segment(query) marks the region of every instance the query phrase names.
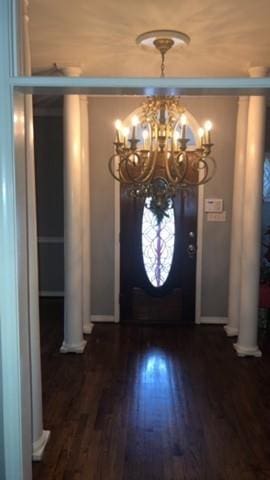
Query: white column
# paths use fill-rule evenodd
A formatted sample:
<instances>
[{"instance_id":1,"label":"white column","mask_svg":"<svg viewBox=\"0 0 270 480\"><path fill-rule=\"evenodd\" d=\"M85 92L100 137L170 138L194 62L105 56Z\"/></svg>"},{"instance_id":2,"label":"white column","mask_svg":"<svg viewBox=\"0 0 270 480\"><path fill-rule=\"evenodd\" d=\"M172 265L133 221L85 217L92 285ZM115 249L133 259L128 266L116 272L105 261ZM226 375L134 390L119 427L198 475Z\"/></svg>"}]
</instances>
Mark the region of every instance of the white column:
<instances>
[{"instance_id":1,"label":"white column","mask_svg":"<svg viewBox=\"0 0 270 480\"><path fill-rule=\"evenodd\" d=\"M91 322L91 249L90 226L90 168L89 145L89 129L88 106L88 96L80 96L81 106L81 147L82 189L81 187L82 195L82 299L83 321L83 332L86 334L91 334L94 325Z\"/></svg>"},{"instance_id":2,"label":"white column","mask_svg":"<svg viewBox=\"0 0 270 480\"><path fill-rule=\"evenodd\" d=\"M65 288L64 340L61 349L61 353L83 353L86 343L83 337L82 294L82 258L81 217L81 150L80 101L79 95L66 95L64 98L64 254ZM64 73L69 76L80 76L81 70L76 67L69 67L64 69Z\"/></svg>"},{"instance_id":3,"label":"white column","mask_svg":"<svg viewBox=\"0 0 270 480\"><path fill-rule=\"evenodd\" d=\"M248 114L249 97L239 97L236 133L235 160L234 171L233 203L232 212L232 223L231 240L230 263L229 289L228 310L228 323L224 328L228 336L234 336L238 335L240 311L240 297L239 293L241 288L240 284L241 276L241 263L242 241L243 217L244 174L245 170L246 151L247 145L247 136Z\"/></svg>"},{"instance_id":4,"label":"white column","mask_svg":"<svg viewBox=\"0 0 270 480\"><path fill-rule=\"evenodd\" d=\"M236 351L239 356L261 356L261 352L258 347L257 342L258 316L259 283L260 267L261 228L262 200L262 193L265 131L266 111L266 101L265 97L259 96L251 96L249 101L248 122L246 163L245 174L244 199L243 224L241 279L240 302L240 312L239 333L238 340L235 346ZM264 67L254 67L250 69L250 76L255 77L262 77L267 75L267 69Z\"/></svg>"},{"instance_id":5,"label":"white column","mask_svg":"<svg viewBox=\"0 0 270 480\"><path fill-rule=\"evenodd\" d=\"M29 313L30 335L31 386L31 397L32 403L31 407L32 417L32 457L34 461L38 461L42 459L43 453L50 435L49 431L43 430L42 386L41 379L40 335L39 300L38 265L37 234L36 199L35 165L33 137L33 112L32 95L25 95L25 130L26 152L27 184L27 213L28 235L28 263ZM29 31L28 1L24 1L24 73L31 76L31 59Z\"/></svg>"}]
</instances>

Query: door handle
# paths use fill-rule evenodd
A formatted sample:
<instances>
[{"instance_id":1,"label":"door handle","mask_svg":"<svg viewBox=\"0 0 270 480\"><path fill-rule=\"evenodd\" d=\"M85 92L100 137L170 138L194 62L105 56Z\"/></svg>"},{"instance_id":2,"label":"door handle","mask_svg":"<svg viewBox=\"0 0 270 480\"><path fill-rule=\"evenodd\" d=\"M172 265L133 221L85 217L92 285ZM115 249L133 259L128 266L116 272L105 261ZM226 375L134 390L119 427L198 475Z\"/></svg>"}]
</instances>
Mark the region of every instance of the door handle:
<instances>
[{"instance_id":1,"label":"door handle","mask_svg":"<svg viewBox=\"0 0 270 480\"><path fill-rule=\"evenodd\" d=\"M196 255L197 248L195 244L195 233L191 231L190 231L188 235L189 239L189 243L187 248L187 252L190 259L194 258Z\"/></svg>"},{"instance_id":2,"label":"door handle","mask_svg":"<svg viewBox=\"0 0 270 480\"><path fill-rule=\"evenodd\" d=\"M191 244L189 244L187 248L187 252L189 257L191 258L195 257L196 253L196 249L195 245Z\"/></svg>"}]
</instances>

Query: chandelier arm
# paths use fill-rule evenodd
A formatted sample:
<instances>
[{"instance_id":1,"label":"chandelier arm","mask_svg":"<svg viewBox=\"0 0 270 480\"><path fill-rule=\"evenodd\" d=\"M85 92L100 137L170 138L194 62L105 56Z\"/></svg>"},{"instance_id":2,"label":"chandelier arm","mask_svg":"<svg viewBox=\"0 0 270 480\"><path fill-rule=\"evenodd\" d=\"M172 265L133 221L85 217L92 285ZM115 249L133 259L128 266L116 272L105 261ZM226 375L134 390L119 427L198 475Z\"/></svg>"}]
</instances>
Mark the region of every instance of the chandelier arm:
<instances>
[{"instance_id":1,"label":"chandelier arm","mask_svg":"<svg viewBox=\"0 0 270 480\"><path fill-rule=\"evenodd\" d=\"M196 166L195 163L196 160L192 160L189 166L190 168L190 172L195 172L198 176L197 178L201 177L200 180L193 181L189 179L189 176L187 175L185 180L186 180L188 186L197 186L205 183L206 180L208 175L208 166L204 159L200 158L199 158ZM200 167L199 164L203 164Z\"/></svg>"},{"instance_id":2,"label":"chandelier arm","mask_svg":"<svg viewBox=\"0 0 270 480\"><path fill-rule=\"evenodd\" d=\"M215 159L212 157L209 156L206 158L212 162L212 171L210 175L208 177L203 183L204 184L206 184L210 181L211 181L214 176L216 172L217 167ZM209 165L207 165L208 173L209 171ZM201 180L198 184L199 185L201 185L202 184Z\"/></svg>"},{"instance_id":3,"label":"chandelier arm","mask_svg":"<svg viewBox=\"0 0 270 480\"><path fill-rule=\"evenodd\" d=\"M207 174L203 176L203 178L199 180L200 181L196 184L199 185L206 184L207 183L212 179L216 172L216 168L217 168L215 159L213 157L207 156L203 158L201 158L199 159L199 163L203 163L204 164L207 171ZM209 161L211 162L212 166L212 172L211 169L209 167ZM201 171L203 167L198 167L198 171L200 172ZM210 175L209 176L209 171L211 171Z\"/></svg>"},{"instance_id":4,"label":"chandelier arm","mask_svg":"<svg viewBox=\"0 0 270 480\"><path fill-rule=\"evenodd\" d=\"M119 169L121 181L122 181L127 184L130 184L134 182L134 181L128 170L128 166L127 168L128 162L128 157L126 156L121 159L120 160L119 165Z\"/></svg>"},{"instance_id":5,"label":"chandelier arm","mask_svg":"<svg viewBox=\"0 0 270 480\"><path fill-rule=\"evenodd\" d=\"M109 171L114 179L120 182L121 181L120 174L119 172L119 176L116 175L115 170L115 162L119 157L119 155L115 154L110 157L108 164ZM118 170L120 173L119 168L119 162L118 165Z\"/></svg>"},{"instance_id":6,"label":"chandelier arm","mask_svg":"<svg viewBox=\"0 0 270 480\"><path fill-rule=\"evenodd\" d=\"M137 165L131 165L130 158L131 155L135 155L137 158L139 163L141 161L141 157L138 152L132 152L134 153L130 153L130 155L125 158L125 168L128 176L131 182L138 183L136 184L141 183L146 181L146 175L144 171L137 174L132 172L132 169L134 169L139 166Z\"/></svg>"},{"instance_id":7,"label":"chandelier arm","mask_svg":"<svg viewBox=\"0 0 270 480\"><path fill-rule=\"evenodd\" d=\"M155 170L157 159L157 151L154 152L153 160L152 163L150 159L149 164L150 162L150 168L148 172L144 172L140 175L136 177L133 177L133 181L136 183L142 183L149 182ZM150 157L151 159L151 154Z\"/></svg>"},{"instance_id":8,"label":"chandelier arm","mask_svg":"<svg viewBox=\"0 0 270 480\"><path fill-rule=\"evenodd\" d=\"M127 184L131 183L129 179L125 176L123 165L125 161L125 157L121 159L121 157L120 156L116 154L111 157L109 163L109 168L110 172L115 179L120 182ZM113 166L115 159L119 159L118 164L118 170L119 174L118 177L115 173L115 169Z\"/></svg>"},{"instance_id":9,"label":"chandelier arm","mask_svg":"<svg viewBox=\"0 0 270 480\"><path fill-rule=\"evenodd\" d=\"M173 157L174 167L177 173L178 181L178 183L183 181L185 178L187 174L188 170L188 157L186 153L187 152L181 152L175 157ZM184 165L184 169L182 173L179 167L179 163L181 163L181 166ZM177 160L179 160L181 155L183 156L184 160L181 161L183 162L177 162Z\"/></svg>"},{"instance_id":10,"label":"chandelier arm","mask_svg":"<svg viewBox=\"0 0 270 480\"><path fill-rule=\"evenodd\" d=\"M178 177L177 176L174 178L171 173L170 167L169 166L169 162L172 157L174 163L174 158L173 153L170 153L170 155L165 157L165 170L168 177L169 181L175 185L177 184Z\"/></svg>"},{"instance_id":11,"label":"chandelier arm","mask_svg":"<svg viewBox=\"0 0 270 480\"><path fill-rule=\"evenodd\" d=\"M154 152L150 152L149 160L150 168L146 176L145 177L145 181L148 182L151 178L155 170L157 161L158 153L156 149ZM153 159L151 161L151 158L153 155Z\"/></svg>"}]
</instances>

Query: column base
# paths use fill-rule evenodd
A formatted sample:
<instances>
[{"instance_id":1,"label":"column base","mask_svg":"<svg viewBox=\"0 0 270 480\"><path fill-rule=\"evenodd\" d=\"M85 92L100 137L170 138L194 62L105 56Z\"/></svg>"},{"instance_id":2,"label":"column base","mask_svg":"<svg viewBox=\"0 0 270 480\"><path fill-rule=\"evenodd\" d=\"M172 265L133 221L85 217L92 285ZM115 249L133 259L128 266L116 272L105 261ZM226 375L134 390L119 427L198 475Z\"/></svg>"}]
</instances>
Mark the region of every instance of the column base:
<instances>
[{"instance_id":1,"label":"column base","mask_svg":"<svg viewBox=\"0 0 270 480\"><path fill-rule=\"evenodd\" d=\"M50 437L50 431L44 430L43 430L41 435L39 439L35 442L33 443L32 448L32 461L37 462L35 461L40 461L42 460L44 451Z\"/></svg>"},{"instance_id":2,"label":"column base","mask_svg":"<svg viewBox=\"0 0 270 480\"><path fill-rule=\"evenodd\" d=\"M258 347L248 348L242 346L237 343L236 343L233 345L236 352L239 357L252 356L256 357L258 358L262 356L262 352L260 351Z\"/></svg>"},{"instance_id":3,"label":"column base","mask_svg":"<svg viewBox=\"0 0 270 480\"><path fill-rule=\"evenodd\" d=\"M86 334L91 334L94 327L94 324L90 322L84 325L83 326L83 333Z\"/></svg>"},{"instance_id":4,"label":"column base","mask_svg":"<svg viewBox=\"0 0 270 480\"><path fill-rule=\"evenodd\" d=\"M88 341L84 340L79 344L67 344L64 340L59 352L64 354L68 353L75 353L79 354L83 353L86 346L87 342Z\"/></svg>"},{"instance_id":5,"label":"column base","mask_svg":"<svg viewBox=\"0 0 270 480\"><path fill-rule=\"evenodd\" d=\"M232 327L229 325L225 325L224 328L225 331L227 336L229 337L238 336L238 332L239 332L238 328L234 327Z\"/></svg>"}]
</instances>

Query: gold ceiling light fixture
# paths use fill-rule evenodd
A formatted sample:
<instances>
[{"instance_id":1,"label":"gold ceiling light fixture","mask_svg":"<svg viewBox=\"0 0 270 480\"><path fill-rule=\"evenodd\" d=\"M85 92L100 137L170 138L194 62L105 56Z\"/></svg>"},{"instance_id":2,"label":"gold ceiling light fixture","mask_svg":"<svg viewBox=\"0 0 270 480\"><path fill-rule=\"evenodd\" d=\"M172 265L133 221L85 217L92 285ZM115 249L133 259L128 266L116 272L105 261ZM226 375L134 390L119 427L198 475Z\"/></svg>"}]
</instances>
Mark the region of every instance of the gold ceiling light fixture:
<instances>
[{"instance_id":1,"label":"gold ceiling light fixture","mask_svg":"<svg viewBox=\"0 0 270 480\"><path fill-rule=\"evenodd\" d=\"M128 186L128 191L131 197L149 199L149 206L157 215L157 219L162 219L167 209L171 207L175 195L178 189L193 186L197 186L209 182L215 173L216 167L215 160L210 156L213 145L211 138L212 123L209 119L205 122L204 127L199 129L200 147L188 148L189 139L188 134L189 127L185 108L182 104L179 96L150 96L142 104L140 116L134 115L131 122L131 128L123 124L119 119L115 121L115 137L114 146L115 152L109 160L109 169L112 176L119 182ZM185 33L168 30L145 32L137 38L136 43L145 48L156 48L161 54L161 78L165 77L165 55L172 48L186 45L191 41Z\"/></svg>"}]
</instances>

